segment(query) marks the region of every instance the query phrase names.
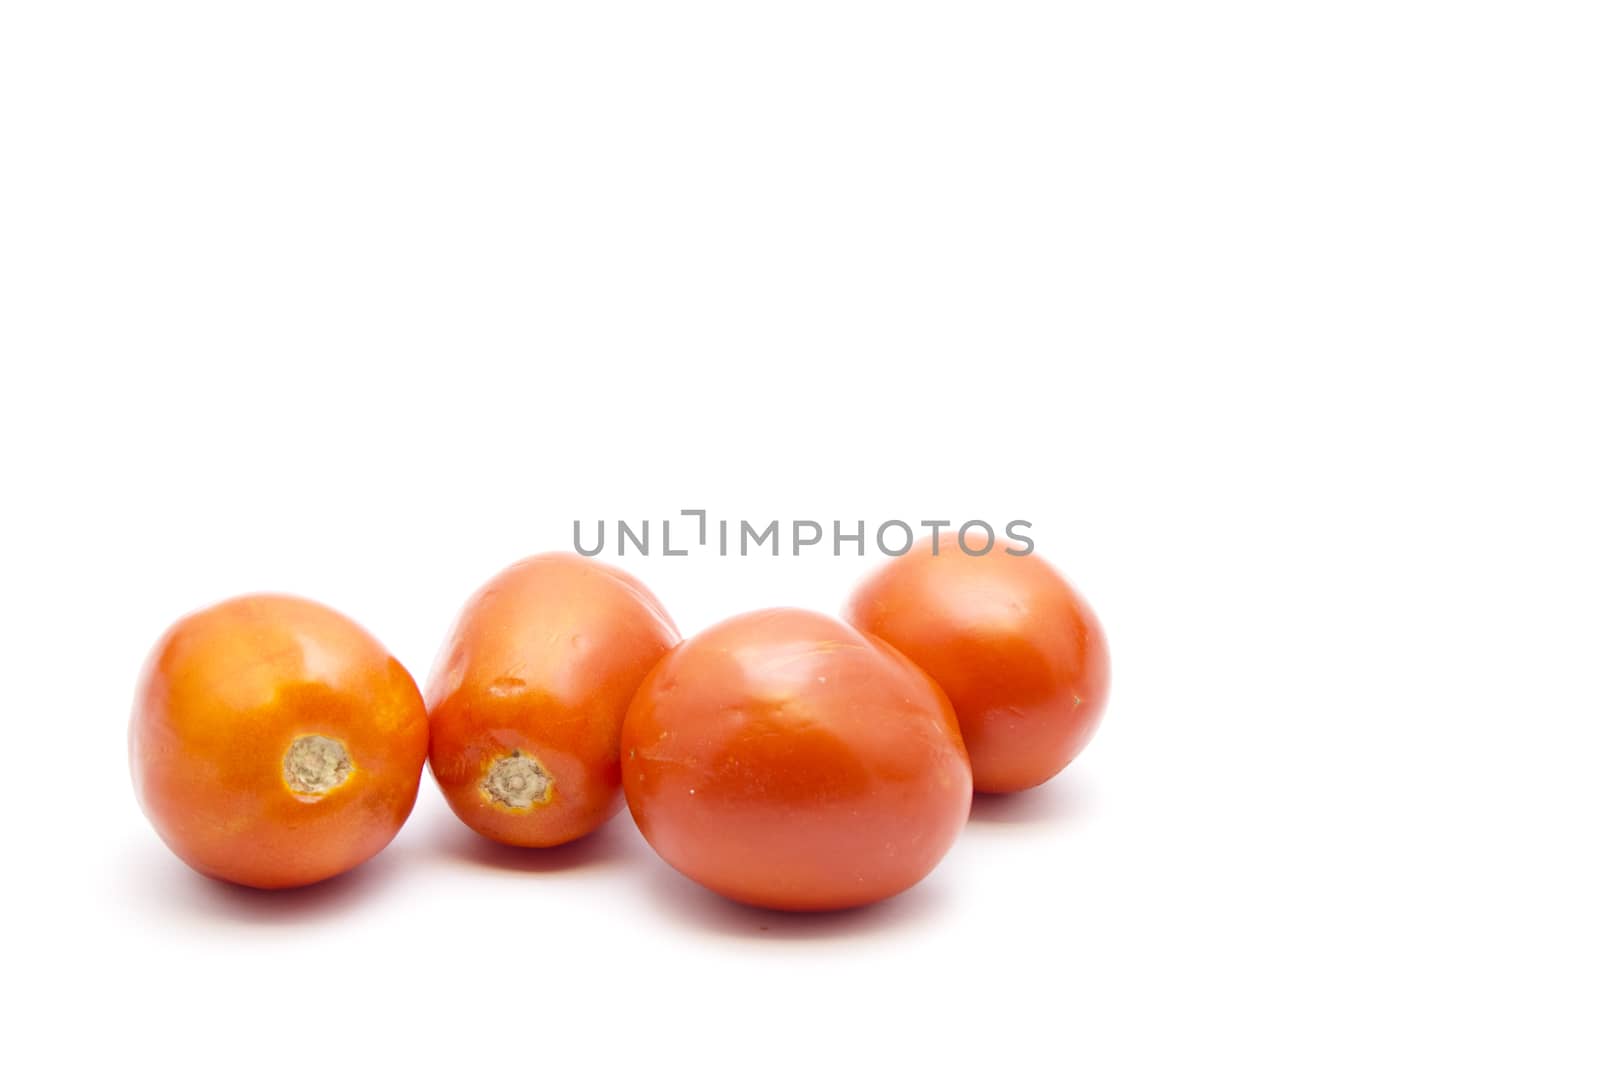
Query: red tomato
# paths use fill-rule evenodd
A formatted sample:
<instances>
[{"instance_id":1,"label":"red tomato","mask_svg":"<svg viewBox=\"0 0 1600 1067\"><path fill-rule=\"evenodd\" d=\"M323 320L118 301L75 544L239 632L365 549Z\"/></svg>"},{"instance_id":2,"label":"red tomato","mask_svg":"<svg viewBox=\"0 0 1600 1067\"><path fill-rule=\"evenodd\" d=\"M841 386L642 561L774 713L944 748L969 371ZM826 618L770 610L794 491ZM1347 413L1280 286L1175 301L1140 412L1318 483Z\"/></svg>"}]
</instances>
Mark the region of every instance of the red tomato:
<instances>
[{"instance_id":1,"label":"red tomato","mask_svg":"<svg viewBox=\"0 0 1600 1067\"><path fill-rule=\"evenodd\" d=\"M1108 694L1110 670L1104 634L1090 607L1061 575L1037 555L1009 556L1002 541L981 557L965 554L952 533L940 538L936 556L928 539L879 569L858 587L845 612L849 622L895 646L931 675L945 691L957 712L978 791L1002 793L1026 789L1052 778L1084 749L1101 719Z\"/></svg>"},{"instance_id":2,"label":"red tomato","mask_svg":"<svg viewBox=\"0 0 1600 1067\"><path fill-rule=\"evenodd\" d=\"M888 646L822 614L781 608L732 618L692 638L667 655L640 686L622 729L624 784L630 810L647 840L668 863L695 881L731 899L768 908L802 911L845 908L877 901L907 889L927 875L950 847L970 811L971 773L950 704L924 673Z\"/></svg>"},{"instance_id":3,"label":"red tomato","mask_svg":"<svg viewBox=\"0 0 1600 1067\"><path fill-rule=\"evenodd\" d=\"M213 877L263 889L301 886L340 874L374 855L393 838L412 810L427 749L427 724L422 699L410 675L375 639L346 617L314 602L286 596L257 595L224 602L180 620L161 638L143 671L130 729L131 766L138 800L166 844L191 867Z\"/></svg>"},{"instance_id":4,"label":"red tomato","mask_svg":"<svg viewBox=\"0 0 1600 1067\"><path fill-rule=\"evenodd\" d=\"M545 554L515 563L484 586L465 607L428 686L432 770L455 814L471 828L492 839L518 846L553 846L579 838L606 822L622 807L618 737L629 700L646 673L679 638L660 602L639 582L618 569L570 554Z\"/></svg>"}]
</instances>

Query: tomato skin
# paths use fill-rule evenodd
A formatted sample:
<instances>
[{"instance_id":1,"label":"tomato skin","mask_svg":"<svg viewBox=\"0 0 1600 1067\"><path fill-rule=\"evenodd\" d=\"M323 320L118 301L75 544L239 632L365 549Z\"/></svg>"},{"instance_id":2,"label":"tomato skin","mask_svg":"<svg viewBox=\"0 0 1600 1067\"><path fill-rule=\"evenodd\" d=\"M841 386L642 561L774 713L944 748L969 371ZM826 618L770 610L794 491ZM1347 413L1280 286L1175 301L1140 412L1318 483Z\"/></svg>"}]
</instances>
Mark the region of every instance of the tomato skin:
<instances>
[{"instance_id":1,"label":"tomato skin","mask_svg":"<svg viewBox=\"0 0 1600 1067\"><path fill-rule=\"evenodd\" d=\"M648 842L669 864L693 880L735 901L773 909L807 911L847 908L885 899L921 881L949 849L970 812L971 772L950 703L925 674L889 646L826 616L791 608L738 615L690 639L666 656L638 689L623 728L624 785L630 810Z\"/></svg>"},{"instance_id":2,"label":"tomato skin","mask_svg":"<svg viewBox=\"0 0 1600 1067\"><path fill-rule=\"evenodd\" d=\"M386 847L413 809L427 748L427 723L421 695L408 672L371 635L343 615L309 600L277 594L234 598L181 619L162 636L143 668L130 725L130 763L138 801L168 847L195 870L215 878L265 890L316 883L357 866ZM317 795L293 791L286 761L299 738L328 738L345 752L344 778Z\"/></svg>"},{"instance_id":3,"label":"tomato skin","mask_svg":"<svg viewBox=\"0 0 1600 1067\"><path fill-rule=\"evenodd\" d=\"M431 729L430 767L454 813L473 830L501 843L527 847L555 846L583 837L611 818L622 806L618 737L628 703L644 675L679 639L675 628L658 600L635 578L616 568L571 554L549 553L524 559L496 575L470 599L441 655L427 689ZM493 792L512 781L541 783L528 793Z\"/></svg>"},{"instance_id":4,"label":"tomato skin","mask_svg":"<svg viewBox=\"0 0 1600 1067\"><path fill-rule=\"evenodd\" d=\"M1008 556L1003 541L983 556L965 554L952 533L940 538L937 556L926 538L859 584L844 613L854 625L887 641L932 675L956 708L978 792L1007 793L1034 787L1054 777L1084 749L1102 718L1109 691L1110 664L1103 630L1088 604L1053 567L1037 555Z\"/></svg>"}]
</instances>

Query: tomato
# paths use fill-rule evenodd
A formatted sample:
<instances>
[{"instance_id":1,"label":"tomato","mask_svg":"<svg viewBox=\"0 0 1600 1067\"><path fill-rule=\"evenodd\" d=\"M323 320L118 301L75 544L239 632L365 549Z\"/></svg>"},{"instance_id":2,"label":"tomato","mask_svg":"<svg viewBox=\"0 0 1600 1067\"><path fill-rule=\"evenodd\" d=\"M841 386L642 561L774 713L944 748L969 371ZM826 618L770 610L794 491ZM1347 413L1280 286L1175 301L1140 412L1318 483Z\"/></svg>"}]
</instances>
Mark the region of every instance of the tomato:
<instances>
[{"instance_id":1,"label":"tomato","mask_svg":"<svg viewBox=\"0 0 1600 1067\"><path fill-rule=\"evenodd\" d=\"M422 698L409 673L371 636L351 620L317 603L289 596L257 595L229 600L181 619L160 639L143 670L130 727L130 761L138 800L166 844L195 870L216 878L258 888L286 888L314 883L351 869L379 852L392 839L413 809L427 748L427 722Z\"/></svg>"},{"instance_id":2,"label":"tomato","mask_svg":"<svg viewBox=\"0 0 1600 1067\"><path fill-rule=\"evenodd\" d=\"M1110 672L1105 636L1091 608L1060 574L1036 554L1010 556L1003 541L985 555L967 555L951 533L939 539L937 555L926 538L867 578L855 591L845 615L854 625L889 642L930 674L947 693L958 715L978 791L1004 793L1034 787L1056 775L1084 749L1101 719L1108 695Z\"/></svg>"},{"instance_id":3,"label":"tomato","mask_svg":"<svg viewBox=\"0 0 1600 1067\"><path fill-rule=\"evenodd\" d=\"M630 706L623 730L624 784L629 807L646 839L669 864L688 877L733 900L768 908L800 911L838 909L870 903L903 891L925 877L949 849L969 814L972 786L967 759L950 703L926 675L896 651L834 619L801 610L777 609L734 617L690 639L666 656L643 683Z\"/></svg>"},{"instance_id":4,"label":"tomato","mask_svg":"<svg viewBox=\"0 0 1600 1067\"><path fill-rule=\"evenodd\" d=\"M430 766L453 811L468 826L491 839L518 846L552 846L575 840L600 826L622 808L618 742L623 716L638 683L679 637L661 604L641 583L618 569L570 554L545 554L521 560L495 577L468 602L442 654L428 687L431 730Z\"/></svg>"}]
</instances>

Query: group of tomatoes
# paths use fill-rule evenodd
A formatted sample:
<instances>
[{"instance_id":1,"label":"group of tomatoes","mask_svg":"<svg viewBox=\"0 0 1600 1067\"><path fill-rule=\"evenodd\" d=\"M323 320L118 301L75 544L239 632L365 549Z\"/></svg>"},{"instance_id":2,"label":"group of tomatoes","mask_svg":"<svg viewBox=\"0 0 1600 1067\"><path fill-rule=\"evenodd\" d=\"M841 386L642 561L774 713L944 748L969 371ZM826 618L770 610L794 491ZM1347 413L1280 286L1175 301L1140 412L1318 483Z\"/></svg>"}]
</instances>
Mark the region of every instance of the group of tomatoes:
<instances>
[{"instance_id":1,"label":"group of tomatoes","mask_svg":"<svg viewBox=\"0 0 1600 1067\"><path fill-rule=\"evenodd\" d=\"M235 598L183 618L161 638L143 671L129 734L135 792L162 839L190 866L211 877L263 889L302 886L343 873L375 855L394 837L414 806L425 761L457 817L482 835L513 846L555 847L595 831L626 803L648 843L674 868L720 895L756 906L799 911L846 908L881 900L917 884L948 851L969 813L973 793L1024 790L1050 779L1083 749L1102 715L1110 680L1105 638L1090 608L1061 576L1038 556L1000 550L971 556L949 536L923 541L870 576L855 590L842 621L809 611L781 608L739 615L682 641L663 606L638 580L613 567L566 553L533 556L504 570L476 593L462 611L423 695L405 668L357 623L315 602L277 594Z\"/></svg>"}]
</instances>

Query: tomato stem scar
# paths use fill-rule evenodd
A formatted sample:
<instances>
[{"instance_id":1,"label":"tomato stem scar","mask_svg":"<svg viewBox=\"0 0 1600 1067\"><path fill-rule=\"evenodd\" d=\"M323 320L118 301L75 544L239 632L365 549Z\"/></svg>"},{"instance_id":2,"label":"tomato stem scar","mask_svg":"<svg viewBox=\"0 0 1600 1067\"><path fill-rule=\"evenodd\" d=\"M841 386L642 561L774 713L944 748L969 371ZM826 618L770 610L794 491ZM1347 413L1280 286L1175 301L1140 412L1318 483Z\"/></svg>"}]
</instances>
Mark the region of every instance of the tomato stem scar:
<instances>
[{"instance_id":1,"label":"tomato stem scar","mask_svg":"<svg viewBox=\"0 0 1600 1067\"><path fill-rule=\"evenodd\" d=\"M496 760L484 777L482 784L483 791L495 803L516 810L526 810L550 800L550 788L554 780L537 760L518 751L514 751L509 755Z\"/></svg>"},{"instance_id":2,"label":"tomato stem scar","mask_svg":"<svg viewBox=\"0 0 1600 1067\"><path fill-rule=\"evenodd\" d=\"M283 761L283 778L292 792L303 795L321 796L335 789L347 779L353 769L353 765L345 748L339 741L320 735L311 734L295 738L286 752Z\"/></svg>"}]
</instances>

